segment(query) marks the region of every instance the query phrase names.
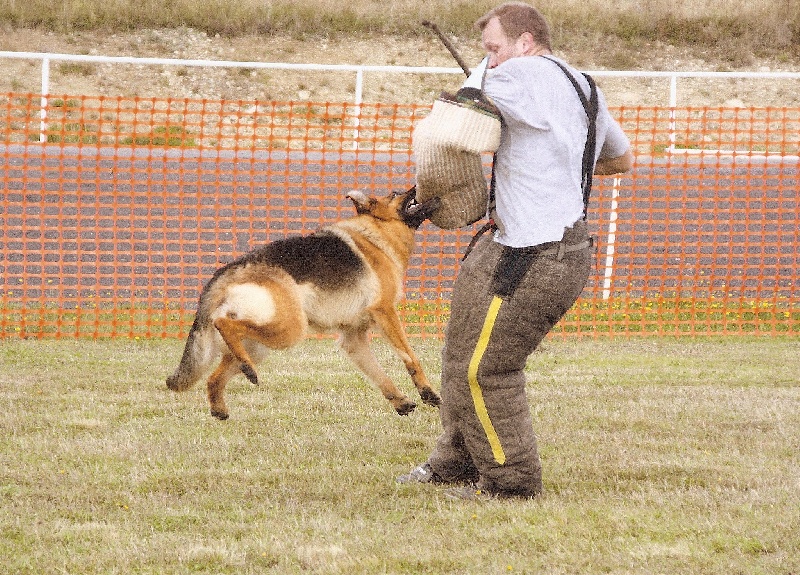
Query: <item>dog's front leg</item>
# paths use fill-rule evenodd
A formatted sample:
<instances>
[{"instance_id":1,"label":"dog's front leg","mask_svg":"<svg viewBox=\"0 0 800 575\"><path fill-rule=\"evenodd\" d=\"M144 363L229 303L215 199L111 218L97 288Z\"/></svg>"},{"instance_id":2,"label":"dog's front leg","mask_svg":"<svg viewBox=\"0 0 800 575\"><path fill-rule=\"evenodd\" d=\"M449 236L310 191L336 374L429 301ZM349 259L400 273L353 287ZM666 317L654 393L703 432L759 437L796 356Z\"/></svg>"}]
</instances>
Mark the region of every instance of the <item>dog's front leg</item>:
<instances>
[{"instance_id":1,"label":"dog's front leg","mask_svg":"<svg viewBox=\"0 0 800 575\"><path fill-rule=\"evenodd\" d=\"M416 404L400 391L379 365L369 345L368 336L368 329L346 329L341 332L340 347L373 384L379 388L383 395L400 415L406 415L410 413L416 408Z\"/></svg>"},{"instance_id":2,"label":"dog's front leg","mask_svg":"<svg viewBox=\"0 0 800 575\"><path fill-rule=\"evenodd\" d=\"M430 385L419 361L409 343L394 307L389 312L382 309L371 309L372 316L395 351L399 358L403 361L422 400L425 404L437 407L441 404L441 398Z\"/></svg>"}]
</instances>

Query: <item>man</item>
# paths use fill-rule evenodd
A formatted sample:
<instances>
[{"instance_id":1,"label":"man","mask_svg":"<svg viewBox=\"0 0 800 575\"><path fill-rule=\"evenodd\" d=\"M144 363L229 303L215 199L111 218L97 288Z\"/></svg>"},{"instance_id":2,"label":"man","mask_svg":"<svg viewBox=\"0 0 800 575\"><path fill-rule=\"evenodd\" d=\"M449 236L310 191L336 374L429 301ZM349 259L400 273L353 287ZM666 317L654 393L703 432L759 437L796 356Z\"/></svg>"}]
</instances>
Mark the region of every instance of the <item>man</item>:
<instances>
[{"instance_id":1,"label":"man","mask_svg":"<svg viewBox=\"0 0 800 575\"><path fill-rule=\"evenodd\" d=\"M551 55L549 27L542 15L529 4L513 2L494 8L477 21L489 60L483 91L502 116L502 131L493 171L496 229L479 240L462 264L454 289L443 351L441 420L444 429L427 461L398 479L402 483L464 483L475 486L450 489L450 496L534 497L542 492L541 465L525 389L524 367L528 357L580 295L592 266L593 249L587 233L584 192L587 177L591 187L591 174L609 174L630 171L633 161L629 140L609 113L602 93L592 100L589 79ZM594 153L584 160L592 101L597 110ZM588 101L585 108L577 89Z\"/></svg>"}]
</instances>

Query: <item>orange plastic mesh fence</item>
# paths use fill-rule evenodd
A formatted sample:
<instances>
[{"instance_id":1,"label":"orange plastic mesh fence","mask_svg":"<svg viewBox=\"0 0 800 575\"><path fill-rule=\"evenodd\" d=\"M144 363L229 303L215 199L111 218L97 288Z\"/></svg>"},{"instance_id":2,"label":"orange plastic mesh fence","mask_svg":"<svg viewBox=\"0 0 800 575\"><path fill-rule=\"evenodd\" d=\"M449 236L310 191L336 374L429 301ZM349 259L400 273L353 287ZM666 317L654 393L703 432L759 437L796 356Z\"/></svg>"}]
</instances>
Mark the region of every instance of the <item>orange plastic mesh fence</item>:
<instances>
[{"instance_id":1,"label":"orange plastic mesh fence","mask_svg":"<svg viewBox=\"0 0 800 575\"><path fill-rule=\"evenodd\" d=\"M64 96L49 96L43 109L41 95L8 93L0 98L0 160L3 166L0 205L0 337L183 337L190 327L200 290L216 268L258 244L293 234L308 233L323 224L354 213L344 194L354 187L377 195L409 188L414 181L410 131L430 106ZM638 159L633 174L596 178L588 219L597 242L596 269L580 300L556 327L556 336L738 334L800 334L798 159L800 148L800 108L686 108L628 107L612 109L632 140ZM447 319L450 292L461 256L475 229L444 232L426 223L417 234L418 246L407 276L401 311L409 335L440 338Z\"/></svg>"}]
</instances>

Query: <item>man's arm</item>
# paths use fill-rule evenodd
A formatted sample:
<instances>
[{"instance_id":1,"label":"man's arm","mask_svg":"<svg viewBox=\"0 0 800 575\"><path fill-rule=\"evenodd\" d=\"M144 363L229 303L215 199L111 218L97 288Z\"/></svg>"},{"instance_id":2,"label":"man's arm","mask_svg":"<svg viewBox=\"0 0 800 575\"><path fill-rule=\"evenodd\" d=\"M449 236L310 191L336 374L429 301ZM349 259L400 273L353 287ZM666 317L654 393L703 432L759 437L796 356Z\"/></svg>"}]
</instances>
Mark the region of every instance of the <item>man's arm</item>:
<instances>
[{"instance_id":1,"label":"man's arm","mask_svg":"<svg viewBox=\"0 0 800 575\"><path fill-rule=\"evenodd\" d=\"M622 156L610 158L599 158L595 164L594 175L609 175L627 172L632 170L634 158L630 147Z\"/></svg>"}]
</instances>

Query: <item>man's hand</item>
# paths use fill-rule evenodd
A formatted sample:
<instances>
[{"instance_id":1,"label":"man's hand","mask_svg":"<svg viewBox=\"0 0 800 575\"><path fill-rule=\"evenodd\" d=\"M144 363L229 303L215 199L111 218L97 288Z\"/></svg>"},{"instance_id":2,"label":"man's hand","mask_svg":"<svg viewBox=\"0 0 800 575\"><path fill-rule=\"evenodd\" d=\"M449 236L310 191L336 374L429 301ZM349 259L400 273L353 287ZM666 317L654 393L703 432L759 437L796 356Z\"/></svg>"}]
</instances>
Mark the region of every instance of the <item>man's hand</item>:
<instances>
[{"instance_id":1,"label":"man's hand","mask_svg":"<svg viewBox=\"0 0 800 575\"><path fill-rule=\"evenodd\" d=\"M596 163L594 171L594 175L609 175L627 172L632 170L634 158L632 152L629 148L624 155L613 158L600 158Z\"/></svg>"}]
</instances>

